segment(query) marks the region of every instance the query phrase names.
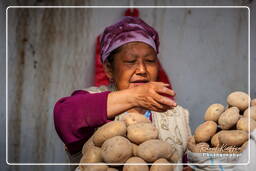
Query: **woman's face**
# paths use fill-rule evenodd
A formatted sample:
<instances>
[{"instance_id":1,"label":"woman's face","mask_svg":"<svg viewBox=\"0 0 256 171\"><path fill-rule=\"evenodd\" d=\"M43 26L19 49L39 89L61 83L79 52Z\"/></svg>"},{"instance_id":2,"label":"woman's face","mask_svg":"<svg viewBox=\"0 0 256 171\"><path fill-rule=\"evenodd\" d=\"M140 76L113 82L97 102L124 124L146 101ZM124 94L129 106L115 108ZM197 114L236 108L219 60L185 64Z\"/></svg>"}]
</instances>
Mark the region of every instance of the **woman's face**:
<instances>
[{"instance_id":1,"label":"woman's face","mask_svg":"<svg viewBox=\"0 0 256 171\"><path fill-rule=\"evenodd\" d=\"M117 89L120 90L134 87L151 81L155 81L157 80L158 72L158 65L157 56L155 50L150 46L144 43L140 42L132 42L126 44L122 46L119 52L114 55L114 59L111 68L107 73L108 76L113 80L115 84Z\"/></svg>"}]
</instances>

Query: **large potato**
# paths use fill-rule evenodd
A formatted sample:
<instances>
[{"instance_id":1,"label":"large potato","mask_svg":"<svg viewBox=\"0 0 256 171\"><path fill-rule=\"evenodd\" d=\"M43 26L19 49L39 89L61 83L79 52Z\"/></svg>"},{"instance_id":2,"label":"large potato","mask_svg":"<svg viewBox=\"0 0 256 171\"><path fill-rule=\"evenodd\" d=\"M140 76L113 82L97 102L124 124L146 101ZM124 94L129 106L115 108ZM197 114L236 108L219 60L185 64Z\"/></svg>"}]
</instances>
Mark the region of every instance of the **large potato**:
<instances>
[{"instance_id":1,"label":"large potato","mask_svg":"<svg viewBox=\"0 0 256 171\"><path fill-rule=\"evenodd\" d=\"M243 111L243 110L247 109L250 104L250 96L249 98L248 94L245 93L240 91L235 91L237 92L232 92L232 93L228 95L227 99L227 103L231 106L233 106L238 108Z\"/></svg>"},{"instance_id":2,"label":"large potato","mask_svg":"<svg viewBox=\"0 0 256 171\"><path fill-rule=\"evenodd\" d=\"M106 164L100 163L103 165L79 165L79 167L80 171L107 171L108 167Z\"/></svg>"},{"instance_id":3,"label":"large potato","mask_svg":"<svg viewBox=\"0 0 256 171\"><path fill-rule=\"evenodd\" d=\"M181 158L180 154L179 154L177 149L173 149L175 150L169 159L166 159L170 162L172 163L176 163L179 162L177 161L181 159ZM174 146L173 148L175 148Z\"/></svg>"},{"instance_id":4,"label":"large potato","mask_svg":"<svg viewBox=\"0 0 256 171\"><path fill-rule=\"evenodd\" d=\"M223 112L219 118L218 122L221 128L222 129L226 130L231 128L236 125L236 124L240 117L237 107L232 107L228 109L224 112Z\"/></svg>"},{"instance_id":5,"label":"large potato","mask_svg":"<svg viewBox=\"0 0 256 171\"><path fill-rule=\"evenodd\" d=\"M83 156L88 150L89 148L90 150L90 148L95 146L93 142L93 136L92 136L88 139L90 140L86 140L88 141L83 145L82 152Z\"/></svg>"},{"instance_id":6,"label":"large potato","mask_svg":"<svg viewBox=\"0 0 256 171\"><path fill-rule=\"evenodd\" d=\"M151 123L151 121L144 116L144 115L136 113L128 113L127 115L126 113L122 119L126 124L127 126L138 123Z\"/></svg>"},{"instance_id":7,"label":"large potato","mask_svg":"<svg viewBox=\"0 0 256 171\"><path fill-rule=\"evenodd\" d=\"M102 158L101 154L101 150L100 148L95 146L91 146L91 148L89 148L83 156L80 161L80 163L98 163L103 161Z\"/></svg>"},{"instance_id":8,"label":"large potato","mask_svg":"<svg viewBox=\"0 0 256 171\"><path fill-rule=\"evenodd\" d=\"M104 142L106 140L115 136L125 136L126 134L126 126L124 122L122 121L113 121L106 124L101 127L94 133L93 138L93 142L96 146L100 147Z\"/></svg>"},{"instance_id":9,"label":"large potato","mask_svg":"<svg viewBox=\"0 0 256 171\"><path fill-rule=\"evenodd\" d=\"M256 121L256 106L251 106L251 107L247 109L246 109L243 114L246 118L249 114L249 109L250 109L250 117Z\"/></svg>"},{"instance_id":10,"label":"large potato","mask_svg":"<svg viewBox=\"0 0 256 171\"><path fill-rule=\"evenodd\" d=\"M220 146L219 137L219 136L222 131L221 131L217 133L211 138L211 145L214 147L219 147Z\"/></svg>"},{"instance_id":11,"label":"large potato","mask_svg":"<svg viewBox=\"0 0 256 171\"><path fill-rule=\"evenodd\" d=\"M158 165L161 164L166 164L170 163L164 158L161 158L157 160L153 163L153 164L150 169L150 171L173 171L175 167L175 165Z\"/></svg>"},{"instance_id":12,"label":"large potato","mask_svg":"<svg viewBox=\"0 0 256 171\"><path fill-rule=\"evenodd\" d=\"M256 106L256 98L255 98L251 100L251 106Z\"/></svg>"},{"instance_id":13,"label":"large potato","mask_svg":"<svg viewBox=\"0 0 256 171\"><path fill-rule=\"evenodd\" d=\"M157 128L150 123L139 123L137 124L133 124L129 126L128 125L127 132L127 136L129 140L136 144L140 144L150 139L156 139L158 136L158 132Z\"/></svg>"},{"instance_id":14,"label":"large potato","mask_svg":"<svg viewBox=\"0 0 256 171\"><path fill-rule=\"evenodd\" d=\"M129 140L124 137L120 136L116 136L107 140L103 143L102 148L101 154L103 159L106 163L124 163L126 160L132 156L133 149L132 148L132 144Z\"/></svg>"},{"instance_id":15,"label":"large potato","mask_svg":"<svg viewBox=\"0 0 256 171\"><path fill-rule=\"evenodd\" d=\"M123 167L123 171L149 171L149 167L146 165L124 165ZM133 157L129 158L126 162L127 163L137 163L146 164L146 162L142 159L138 157Z\"/></svg>"},{"instance_id":16,"label":"large potato","mask_svg":"<svg viewBox=\"0 0 256 171\"><path fill-rule=\"evenodd\" d=\"M194 136L190 136L188 139L187 146L188 150L193 151L191 152L196 152L197 151L196 146L196 144Z\"/></svg>"},{"instance_id":17,"label":"large potato","mask_svg":"<svg viewBox=\"0 0 256 171\"><path fill-rule=\"evenodd\" d=\"M222 115L220 114L224 112L225 108L222 104L213 104L209 106L206 111L204 117L205 121L213 121L217 122L219 118L220 115Z\"/></svg>"},{"instance_id":18,"label":"large potato","mask_svg":"<svg viewBox=\"0 0 256 171\"><path fill-rule=\"evenodd\" d=\"M196 144L196 149L200 151L198 152L202 152L200 153L205 152L209 151L209 147L210 147L208 143L204 142L203 142Z\"/></svg>"},{"instance_id":19,"label":"large potato","mask_svg":"<svg viewBox=\"0 0 256 171\"><path fill-rule=\"evenodd\" d=\"M207 121L203 123L197 127L195 131L194 136L196 143L202 142L206 142L210 140L212 136L216 133L217 128L217 124L213 121Z\"/></svg>"},{"instance_id":20,"label":"large potato","mask_svg":"<svg viewBox=\"0 0 256 171\"><path fill-rule=\"evenodd\" d=\"M108 168L107 171L120 171L118 169L114 168Z\"/></svg>"},{"instance_id":21,"label":"large potato","mask_svg":"<svg viewBox=\"0 0 256 171\"><path fill-rule=\"evenodd\" d=\"M170 161L176 160L176 157L174 160L173 156L175 156L176 150L172 145L167 142L165 142L161 140L156 139L152 139L152 140L145 141L145 142L139 145L137 150L137 155L143 159L147 162L153 162L160 158L165 158Z\"/></svg>"},{"instance_id":22,"label":"large potato","mask_svg":"<svg viewBox=\"0 0 256 171\"><path fill-rule=\"evenodd\" d=\"M229 146L240 146L245 143L248 139L248 133L244 131L240 130L226 130L224 131L223 131L219 134L219 138L220 144L228 145Z\"/></svg>"},{"instance_id":23,"label":"large potato","mask_svg":"<svg viewBox=\"0 0 256 171\"><path fill-rule=\"evenodd\" d=\"M196 153L203 153L208 152L209 146L209 144L204 142L203 142L196 144L194 137L195 136L192 136L188 138L188 142L187 146L190 151Z\"/></svg>"},{"instance_id":24,"label":"large potato","mask_svg":"<svg viewBox=\"0 0 256 171\"><path fill-rule=\"evenodd\" d=\"M238 130L242 130L248 132L249 128L249 119L250 121L250 131L254 130L255 128L256 130L256 121L250 118L246 117L241 117L243 118L240 118L236 125L236 126Z\"/></svg>"}]
</instances>

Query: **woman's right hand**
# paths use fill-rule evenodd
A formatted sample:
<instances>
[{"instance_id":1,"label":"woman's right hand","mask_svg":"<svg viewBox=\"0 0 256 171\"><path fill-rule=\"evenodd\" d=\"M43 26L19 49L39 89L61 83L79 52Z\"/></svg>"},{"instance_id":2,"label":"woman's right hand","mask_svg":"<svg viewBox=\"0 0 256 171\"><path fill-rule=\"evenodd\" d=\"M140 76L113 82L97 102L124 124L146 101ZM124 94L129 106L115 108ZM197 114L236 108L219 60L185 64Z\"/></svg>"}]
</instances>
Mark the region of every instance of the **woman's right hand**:
<instances>
[{"instance_id":1,"label":"woman's right hand","mask_svg":"<svg viewBox=\"0 0 256 171\"><path fill-rule=\"evenodd\" d=\"M175 96L175 92L167 87L170 85L162 82L149 82L139 86L132 88L129 89L130 93L131 93L132 99L131 103L136 107L141 107L146 109L155 111L160 112L164 112L178 105L171 99L162 95L163 94L165 94L171 96Z\"/></svg>"},{"instance_id":2,"label":"woman's right hand","mask_svg":"<svg viewBox=\"0 0 256 171\"><path fill-rule=\"evenodd\" d=\"M167 87L170 85L160 82L150 82L142 85L139 85L135 87L118 91L114 91L108 94L107 105L107 117L110 119L114 118L115 116L120 114L130 109L139 107L140 108L141 108L158 112L164 112L176 106L176 104L173 100L169 98L164 96L163 94L171 96L175 96L175 92Z\"/></svg>"}]
</instances>

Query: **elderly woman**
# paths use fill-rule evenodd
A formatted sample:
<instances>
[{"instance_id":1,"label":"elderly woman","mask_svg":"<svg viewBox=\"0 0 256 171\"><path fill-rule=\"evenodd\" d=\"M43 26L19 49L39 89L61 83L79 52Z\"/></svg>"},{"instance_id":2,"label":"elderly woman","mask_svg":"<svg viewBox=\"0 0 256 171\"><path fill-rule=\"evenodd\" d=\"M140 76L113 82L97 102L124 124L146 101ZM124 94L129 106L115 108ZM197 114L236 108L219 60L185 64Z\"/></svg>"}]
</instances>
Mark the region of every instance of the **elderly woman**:
<instances>
[{"instance_id":1,"label":"elderly woman","mask_svg":"<svg viewBox=\"0 0 256 171\"><path fill-rule=\"evenodd\" d=\"M159 130L159 137L163 140L168 142L174 145L178 154L180 155L180 161L181 163L183 154L186 149L186 145L187 139L190 134L189 120L188 111L177 105L170 97L175 96L175 92L167 87L170 85L158 81L159 65L157 56L159 45L159 38L156 31L139 18L129 17L124 17L122 20L115 24L106 28L101 37L101 59L107 76L111 82L110 86L93 87L83 90L74 91L71 96L60 99L56 104L54 110L54 120L57 133L65 144L69 153L74 156L80 154L83 145L92 135L96 128L112 120L118 120L124 115L131 112L142 114L149 118Z\"/></svg>"}]
</instances>

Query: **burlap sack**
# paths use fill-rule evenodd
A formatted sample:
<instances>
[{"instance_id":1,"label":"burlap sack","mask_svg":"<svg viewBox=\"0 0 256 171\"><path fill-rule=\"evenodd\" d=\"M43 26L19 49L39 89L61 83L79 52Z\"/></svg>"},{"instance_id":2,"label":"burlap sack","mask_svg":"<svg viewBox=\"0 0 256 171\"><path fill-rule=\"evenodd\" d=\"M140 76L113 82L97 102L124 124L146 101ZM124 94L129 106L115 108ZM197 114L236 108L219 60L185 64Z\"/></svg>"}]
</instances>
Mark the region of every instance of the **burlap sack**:
<instances>
[{"instance_id":1,"label":"burlap sack","mask_svg":"<svg viewBox=\"0 0 256 171\"><path fill-rule=\"evenodd\" d=\"M189 165L192 168L196 171L249 171L255 171L256 167L256 130L254 130L250 135L250 139L246 148L240 153L235 154L213 153L201 153L191 152L189 149L187 153L188 157ZM249 158L249 151L250 153L250 161Z\"/></svg>"}]
</instances>

